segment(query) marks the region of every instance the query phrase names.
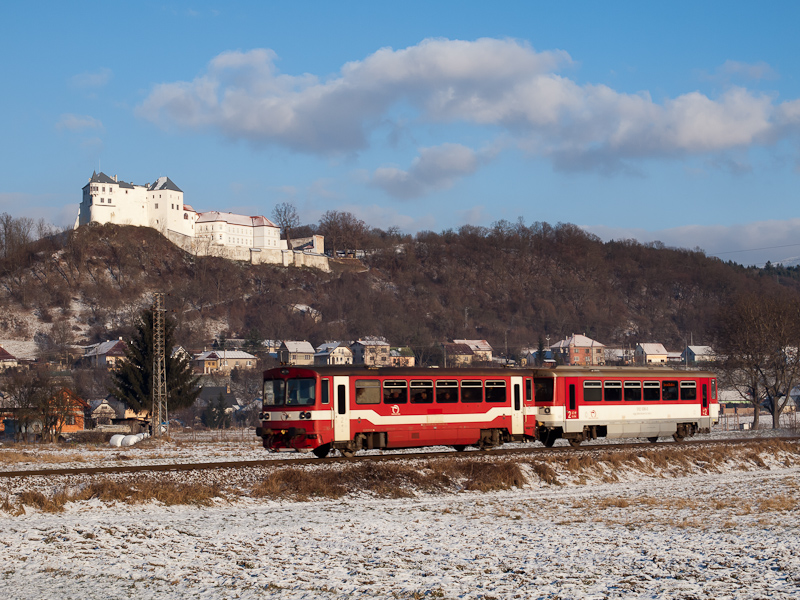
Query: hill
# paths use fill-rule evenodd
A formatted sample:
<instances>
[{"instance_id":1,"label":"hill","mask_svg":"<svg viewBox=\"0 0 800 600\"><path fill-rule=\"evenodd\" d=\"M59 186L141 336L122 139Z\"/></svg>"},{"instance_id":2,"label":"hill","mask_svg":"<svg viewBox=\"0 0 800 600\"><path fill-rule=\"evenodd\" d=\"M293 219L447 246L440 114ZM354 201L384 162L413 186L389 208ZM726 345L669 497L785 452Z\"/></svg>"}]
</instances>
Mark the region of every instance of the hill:
<instances>
[{"instance_id":1,"label":"hill","mask_svg":"<svg viewBox=\"0 0 800 600\"><path fill-rule=\"evenodd\" d=\"M127 335L134 316L149 303L153 291L168 292L168 306L178 323L178 338L185 346L201 347L217 334L244 337L253 331L268 339L307 339L315 344L332 339L353 339L368 335L385 336L392 344L412 346L422 357L437 342L461 337L487 339L495 348L513 353L549 336L552 343L572 333L584 333L608 345L655 341L679 348L692 335L696 343L709 343L714 314L735 295L756 289L763 293L787 287L799 293L798 270L769 266L761 271L707 257L702 252L627 241L603 242L575 226L500 222L489 228L467 226L439 233L423 232L413 237L372 230L358 241L365 252L362 259L333 259L331 274L309 269L254 265L186 254L153 229L112 225L84 227L23 245L0 260L0 296L6 309L0 319L0 338L21 339L67 337L86 343ZM323 316L320 321L297 309L297 305L310 305Z\"/></svg>"}]
</instances>

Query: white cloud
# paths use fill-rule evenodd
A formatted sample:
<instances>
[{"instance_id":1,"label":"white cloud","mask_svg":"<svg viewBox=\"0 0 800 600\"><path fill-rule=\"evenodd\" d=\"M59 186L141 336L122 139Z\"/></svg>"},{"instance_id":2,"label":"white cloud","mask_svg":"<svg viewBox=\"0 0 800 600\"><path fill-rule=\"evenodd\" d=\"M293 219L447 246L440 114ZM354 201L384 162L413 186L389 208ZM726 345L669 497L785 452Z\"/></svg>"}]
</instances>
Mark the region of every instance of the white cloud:
<instances>
[{"instance_id":1,"label":"white cloud","mask_svg":"<svg viewBox=\"0 0 800 600\"><path fill-rule=\"evenodd\" d=\"M761 61L754 63L747 63L736 61L728 60L717 70L718 74L724 77L730 77L732 76L755 81L762 80L773 80L778 78L777 72L769 65L765 62Z\"/></svg>"},{"instance_id":2,"label":"white cloud","mask_svg":"<svg viewBox=\"0 0 800 600\"><path fill-rule=\"evenodd\" d=\"M88 129L104 129L102 122L90 116L71 114L62 114L56 126L56 128L60 130L65 130L76 131Z\"/></svg>"},{"instance_id":3,"label":"white cloud","mask_svg":"<svg viewBox=\"0 0 800 600\"><path fill-rule=\"evenodd\" d=\"M797 232L800 228L800 218L795 219L762 221L728 226L718 225L707 226L691 225L654 231L632 228L618 228L603 226L581 226L586 230L606 241L613 239L635 239L643 243L659 241L668 246L693 249L700 248L708 255L715 256L725 261L733 261L741 264L761 266L768 261L788 265L800 264L800 243L797 238Z\"/></svg>"},{"instance_id":4,"label":"white cloud","mask_svg":"<svg viewBox=\"0 0 800 600\"><path fill-rule=\"evenodd\" d=\"M631 94L618 92L605 85L581 85L557 72L573 61L564 51L539 52L518 40L485 38L472 41L429 39L401 51L385 47L364 59L345 64L338 75L325 80L311 74L287 75L278 72L272 50L222 53L210 62L205 73L192 80L157 85L137 110L140 116L167 127L214 130L232 138L282 145L294 150L322 154L350 153L369 146L371 133L390 122L390 109L401 104L417 111L417 122L467 124L506 129L528 152L551 159L556 168L636 172L635 161L648 158L707 154L771 143L793 132L800 119L796 100L779 104L769 96L734 86L716 99L694 91L657 103L645 92ZM372 176L388 188L413 196L421 182L408 171L389 168ZM730 62L724 69L765 78L769 73L767 66ZM415 123L404 122L405 129Z\"/></svg>"},{"instance_id":5,"label":"white cloud","mask_svg":"<svg viewBox=\"0 0 800 600\"><path fill-rule=\"evenodd\" d=\"M397 198L406 199L420 197L432 190L451 187L457 178L474 173L480 164L489 158L485 155L478 155L471 149L459 144L448 143L443 145L421 149L420 154L412 163L408 170L404 171L396 167L382 167L375 170L370 181L371 185L383 189L390 195Z\"/></svg>"},{"instance_id":6,"label":"white cloud","mask_svg":"<svg viewBox=\"0 0 800 600\"><path fill-rule=\"evenodd\" d=\"M76 88L83 89L94 89L104 87L111 80L113 73L111 69L107 68L101 68L95 71L78 74L73 76L70 80L71 85Z\"/></svg>"}]
</instances>

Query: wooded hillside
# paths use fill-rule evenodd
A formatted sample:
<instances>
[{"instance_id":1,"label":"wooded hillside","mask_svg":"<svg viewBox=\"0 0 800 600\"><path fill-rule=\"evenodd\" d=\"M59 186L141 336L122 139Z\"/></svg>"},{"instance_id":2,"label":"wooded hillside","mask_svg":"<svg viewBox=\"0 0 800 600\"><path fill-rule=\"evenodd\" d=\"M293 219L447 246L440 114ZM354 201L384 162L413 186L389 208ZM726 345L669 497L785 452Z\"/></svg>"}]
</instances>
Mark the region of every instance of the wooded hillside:
<instances>
[{"instance_id":1,"label":"wooded hillside","mask_svg":"<svg viewBox=\"0 0 800 600\"><path fill-rule=\"evenodd\" d=\"M440 233L424 232L411 236L362 228L358 240L339 239L340 248L364 248L364 259L332 260L333 272L237 263L218 258L190 256L177 248L153 229L107 225L85 227L15 247L0 260L0 294L6 309L0 319L0 337L24 339L64 336L88 343L128 335L135 315L150 302L151 291L168 292L168 305L178 321L177 340L190 348L203 347L215 336L246 337L255 331L263 339L307 339L315 345L327 340L346 340L371 335L385 336L393 345L408 345L421 352L435 343L453 338L486 338L500 354L506 346L511 355L549 335L552 343L572 333L583 333L608 345L656 341L678 349L692 336L696 344L710 343L712 321L719 308L743 292L767 293L782 288L800 291L800 274L796 268L748 268L707 257L701 252L621 241L604 243L575 226L500 222L489 228L468 226ZM319 322L295 305L308 305L321 313Z\"/></svg>"}]
</instances>

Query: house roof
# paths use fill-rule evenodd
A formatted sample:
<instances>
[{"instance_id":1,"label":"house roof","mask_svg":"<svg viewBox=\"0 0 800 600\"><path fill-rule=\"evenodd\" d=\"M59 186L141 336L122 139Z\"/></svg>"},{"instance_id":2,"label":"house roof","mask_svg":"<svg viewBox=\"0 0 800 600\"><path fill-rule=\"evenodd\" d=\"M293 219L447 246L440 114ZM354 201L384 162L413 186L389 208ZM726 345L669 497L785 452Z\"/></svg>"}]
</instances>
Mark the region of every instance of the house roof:
<instances>
[{"instance_id":1,"label":"house roof","mask_svg":"<svg viewBox=\"0 0 800 600\"><path fill-rule=\"evenodd\" d=\"M470 347L474 351L487 352L491 352L494 350L489 343L485 340L476 340L458 339L454 339L452 343L459 344L464 344Z\"/></svg>"},{"instance_id":2,"label":"house roof","mask_svg":"<svg viewBox=\"0 0 800 600\"><path fill-rule=\"evenodd\" d=\"M605 347L605 345L592 339L580 334L573 334L573 335L550 346L551 349L567 348L571 346L584 348L588 347L592 348Z\"/></svg>"},{"instance_id":3,"label":"house roof","mask_svg":"<svg viewBox=\"0 0 800 600\"><path fill-rule=\"evenodd\" d=\"M443 345L449 355L454 356L470 356L474 354L473 350L469 345L461 343L445 343Z\"/></svg>"},{"instance_id":4,"label":"house roof","mask_svg":"<svg viewBox=\"0 0 800 600\"><path fill-rule=\"evenodd\" d=\"M382 339L376 338L365 338L354 341L351 346L358 344L365 346L389 346L389 343Z\"/></svg>"},{"instance_id":5,"label":"house roof","mask_svg":"<svg viewBox=\"0 0 800 600\"><path fill-rule=\"evenodd\" d=\"M89 181L91 183L99 183L114 184L119 183L104 173L103 172L97 173L94 170L92 176Z\"/></svg>"},{"instance_id":6,"label":"house roof","mask_svg":"<svg viewBox=\"0 0 800 600\"><path fill-rule=\"evenodd\" d=\"M216 211L199 212L197 222L198 224L218 222L223 222L234 225L252 227L270 227L277 228L278 226L264 216L248 216L231 213L227 213Z\"/></svg>"},{"instance_id":7,"label":"house roof","mask_svg":"<svg viewBox=\"0 0 800 600\"><path fill-rule=\"evenodd\" d=\"M659 343L642 343L637 345L644 354L650 355L653 354L661 354L666 355L667 351L663 345Z\"/></svg>"},{"instance_id":8,"label":"house roof","mask_svg":"<svg viewBox=\"0 0 800 600\"><path fill-rule=\"evenodd\" d=\"M310 342L303 340L305 341L284 341L283 344L288 352L293 353L300 353L315 354L315 351L313 347Z\"/></svg>"},{"instance_id":9,"label":"house roof","mask_svg":"<svg viewBox=\"0 0 800 600\"><path fill-rule=\"evenodd\" d=\"M103 342L85 347L85 356L106 356L125 357L126 344L121 340L111 340L109 341Z\"/></svg>"},{"instance_id":10,"label":"house roof","mask_svg":"<svg viewBox=\"0 0 800 600\"><path fill-rule=\"evenodd\" d=\"M0 347L0 361L7 361L18 360L6 350L4 348Z\"/></svg>"},{"instance_id":11,"label":"house roof","mask_svg":"<svg viewBox=\"0 0 800 600\"><path fill-rule=\"evenodd\" d=\"M167 176L163 176L158 178L155 182L148 187L148 191L163 190L167 190L181 192L182 194L182 190L173 182Z\"/></svg>"},{"instance_id":12,"label":"house roof","mask_svg":"<svg viewBox=\"0 0 800 600\"><path fill-rule=\"evenodd\" d=\"M711 346L696 346L690 345L686 347L696 356L710 356L715 354Z\"/></svg>"},{"instance_id":13,"label":"house roof","mask_svg":"<svg viewBox=\"0 0 800 600\"><path fill-rule=\"evenodd\" d=\"M215 360L224 358L227 359L247 359L256 360L255 356L246 352L238 350L215 350L211 351L206 351L195 355L194 360Z\"/></svg>"}]
</instances>

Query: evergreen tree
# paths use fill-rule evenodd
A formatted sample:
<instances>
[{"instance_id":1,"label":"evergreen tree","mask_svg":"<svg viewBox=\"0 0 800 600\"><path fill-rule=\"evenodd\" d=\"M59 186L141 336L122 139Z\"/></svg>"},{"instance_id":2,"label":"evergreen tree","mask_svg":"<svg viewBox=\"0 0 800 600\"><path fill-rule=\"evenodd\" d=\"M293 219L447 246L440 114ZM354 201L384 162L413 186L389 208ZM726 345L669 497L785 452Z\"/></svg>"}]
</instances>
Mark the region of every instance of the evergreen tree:
<instances>
[{"instance_id":1,"label":"evergreen tree","mask_svg":"<svg viewBox=\"0 0 800 600\"><path fill-rule=\"evenodd\" d=\"M211 429L220 429L230 427L230 415L227 413L225 400L221 392L215 401L210 401L203 412L202 419L204 424Z\"/></svg>"},{"instance_id":2,"label":"evergreen tree","mask_svg":"<svg viewBox=\"0 0 800 600\"><path fill-rule=\"evenodd\" d=\"M111 392L119 399L123 401L134 411L152 410L153 367L154 349L153 337L154 315L150 308L140 314L134 335L126 350L126 359L112 375ZM170 411L190 406L196 399L200 391L198 385L199 378L193 375L191 364L185 357L180 355L170 356L174 338L175 324L170 318L165 318L166 377L168 406Z\"/></svg>"}]
</instances>

